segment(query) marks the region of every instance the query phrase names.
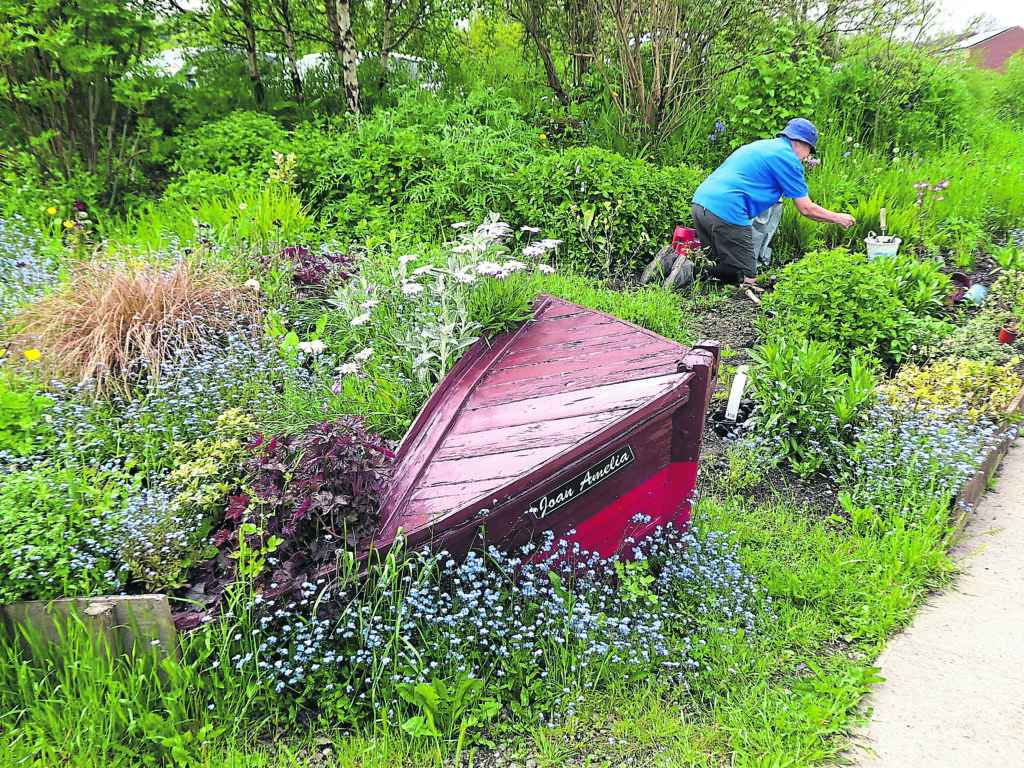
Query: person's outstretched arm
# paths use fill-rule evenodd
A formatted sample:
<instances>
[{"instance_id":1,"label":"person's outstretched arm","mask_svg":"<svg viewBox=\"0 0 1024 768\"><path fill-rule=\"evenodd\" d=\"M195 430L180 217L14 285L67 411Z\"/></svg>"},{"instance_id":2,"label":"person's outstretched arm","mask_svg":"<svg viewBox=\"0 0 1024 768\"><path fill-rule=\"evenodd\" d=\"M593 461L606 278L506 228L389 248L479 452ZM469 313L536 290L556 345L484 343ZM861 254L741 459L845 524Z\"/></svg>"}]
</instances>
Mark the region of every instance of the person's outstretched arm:
<instances>
[{"instance_id":1,"label":"person's outstretched arm","mask_svg":"<svg viewBox=\"0 0 1024 768\"><path fill-rule=\"evenodd\" d=\"M808 196L793 199L798 212L805 217L818 222L835 224L845 229L852 227L855 223L854 217L848 214L834 212L812 202Z\"/></svg>"}]
</instances>

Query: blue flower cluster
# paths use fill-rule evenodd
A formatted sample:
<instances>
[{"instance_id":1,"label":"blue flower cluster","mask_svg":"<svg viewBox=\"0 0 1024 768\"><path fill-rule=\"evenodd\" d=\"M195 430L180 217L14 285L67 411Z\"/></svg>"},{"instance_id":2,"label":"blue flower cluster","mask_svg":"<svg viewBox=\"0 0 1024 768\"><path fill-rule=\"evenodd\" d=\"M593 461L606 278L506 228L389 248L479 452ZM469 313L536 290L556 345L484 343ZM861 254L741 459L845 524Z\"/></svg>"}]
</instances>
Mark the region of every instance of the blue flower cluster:
<instances>
[{"instance_id":1,"label":"blue flower cluster","mask_svg":"<svg viewBox=\"0 0 1024 768\"><path fill-rule=\"evenodd\" d=\"M513 556L491 548L458 561L443 552L436 555L414 554L393 558L364 581L331 595L324 584L305 584L302 599L281 606L257 596L245 608L261 617L249 623L237 622L235 670L253 674L274 690L308 696L342 711L382 712L395 706L400 686L436 679L483 679L488 695L514 701L530 700L531 711L553 723L572 715L585 690L615 680L636 680L653 674L686 683L701 676L701 664L689 650L722 632L741 633L750 642L771 612L771 600L757 582L742 571L736 549L725 536L713 533L703 537L667 526L633 548L634 560L605 559L551 536Z\"/></svg>"},{"instance_id":2,"label":"blue flower cluster","mask_svg":"<svg viewBox=\"0 0 1024 768\"><path fill-rule=\"evenodd\" d=\"M915 506L930 500L951 498L976 471L986 452L993 447L996 429L992 423L973 421L963 412L934 407L907 410L881 402L869 412L865 425L856 431L857 444L845 467L845 475L857 502L880 510L894 508L910 514Z\"/></svg>"},{"instance_id":3,"label":"blue flower cluster","mask_svg":"<svg viewBox=\"0 0 1024 768\"><path fill-rule=\"evenodd\" d=\"M28 223L23 217L16 215L8 219L0 218L0 316L14 309L49 286L55 283L60 265L55 254L47 248L43 234Z\"/></svg>"}]
</instances>

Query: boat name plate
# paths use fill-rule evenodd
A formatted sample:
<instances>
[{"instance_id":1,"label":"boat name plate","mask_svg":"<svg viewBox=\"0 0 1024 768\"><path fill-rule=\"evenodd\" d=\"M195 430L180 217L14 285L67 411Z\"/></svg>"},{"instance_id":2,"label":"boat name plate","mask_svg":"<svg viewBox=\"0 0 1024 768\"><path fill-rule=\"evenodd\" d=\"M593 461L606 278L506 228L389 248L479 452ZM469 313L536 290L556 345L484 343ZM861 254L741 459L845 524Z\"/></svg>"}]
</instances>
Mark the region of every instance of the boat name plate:
<instances>
[{"instance_id":1,"label":"boat name plate","mask_svg":"<svg viewBox=\"0 0 1024 768\"><path fill-rule=\"evenodd\" d=\"M618 471L630 464L636 459L631 446L627 445L617 449L611 454L549 493L531 503L531 508L537 519L542 519L593 488Z\"/></svg>"}]
</instances>

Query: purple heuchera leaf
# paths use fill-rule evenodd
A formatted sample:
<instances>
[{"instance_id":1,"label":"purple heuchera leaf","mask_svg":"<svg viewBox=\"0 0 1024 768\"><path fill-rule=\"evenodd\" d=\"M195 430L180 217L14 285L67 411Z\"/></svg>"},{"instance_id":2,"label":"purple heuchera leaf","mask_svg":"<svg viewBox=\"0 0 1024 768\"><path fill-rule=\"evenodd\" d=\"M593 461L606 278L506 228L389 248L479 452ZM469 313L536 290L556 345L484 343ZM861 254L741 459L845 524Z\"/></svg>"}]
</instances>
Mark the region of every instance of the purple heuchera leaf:
<instances>
[{"instance_id":1,"label":"purple heuchera leaf","mask_svg":"<svg viewBox=\"0 0 1024 768\"><path fill-rule=\"evenodd\" d=\"M197 565L190 573L191 582L201 587L207 609L215 611L225 589L236 581L237 559L229 557L239 546L239 527L246 522L255 523L260 533L246 536L246 545L253 548L265 546L271 534L283 540L268 558L268 570L257 577L253 588L269 597L297 592L303 583L312 583L338 560L337 550L369 537L376 528L380 496L395 457L390 445L380 436L365 432L365 423L355 416L317 423L295 435L255 436L243 466L248 478L248 490L230 496L223 529L214 534L213 543L219 548L216 556Z\"/></svg>"}]
</instances>

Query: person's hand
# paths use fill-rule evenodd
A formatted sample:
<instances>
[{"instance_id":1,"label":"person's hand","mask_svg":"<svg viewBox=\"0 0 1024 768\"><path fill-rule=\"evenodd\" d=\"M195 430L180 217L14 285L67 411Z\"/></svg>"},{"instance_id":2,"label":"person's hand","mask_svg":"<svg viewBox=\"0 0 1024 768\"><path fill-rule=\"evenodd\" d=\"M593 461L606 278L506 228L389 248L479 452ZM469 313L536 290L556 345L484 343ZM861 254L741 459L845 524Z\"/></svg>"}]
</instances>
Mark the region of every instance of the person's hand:
<instances>
[{"instance_id":1,"label":"person's hand","mask_svg":"<svg viewBox=\"0 0 1024 768\"><path fill-rule=\"evenodd\" d=\"M835 223L843 229L848 229L856 223L855 219L852 215L840 213L836 215Z\"/></svg>"}]
</instances>

